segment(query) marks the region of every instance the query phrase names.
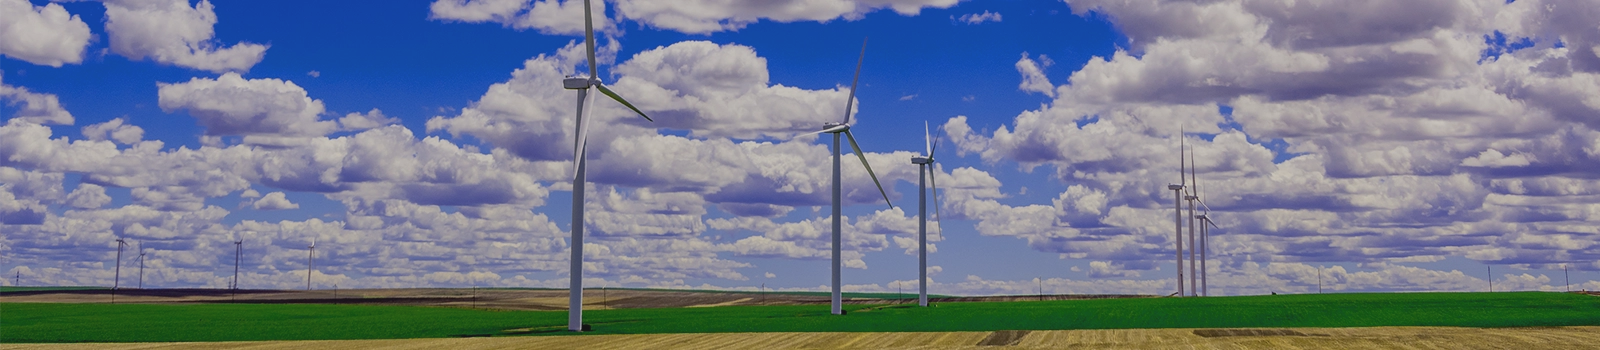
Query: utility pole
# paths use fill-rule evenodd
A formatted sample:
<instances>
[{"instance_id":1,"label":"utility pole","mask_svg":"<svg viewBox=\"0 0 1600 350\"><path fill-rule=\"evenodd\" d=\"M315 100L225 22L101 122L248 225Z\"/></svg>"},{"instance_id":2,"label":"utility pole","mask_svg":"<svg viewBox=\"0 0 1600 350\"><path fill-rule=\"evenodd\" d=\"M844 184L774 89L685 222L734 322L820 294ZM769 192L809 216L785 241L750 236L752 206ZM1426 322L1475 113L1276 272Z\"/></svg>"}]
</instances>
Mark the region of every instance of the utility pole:
<instances>
[{"instance_id":1,"label":"utility pole","mask_svg":"<svg viewBox=\"0 0 1600 350\"><path fill-rule=\"evenodd\" d=\"M16 275L16 280L15 278L14 286L20 286L20 270L19 270Z\"/></svg>"},{"instance_id":2,"label":"utility pole","mask_svg":"<svg viewBox=\"0 0 1600 350\"><path fill-rule=\"evenodd\" d=\"M1323 267L1319 265L1318 272L1318 293L1321 294L1322 292L1322 271Z\"/></svg>"},{"instance_id":3,"label":"utility pole","mask_svg":"<svg viewBox=\"0 0 1600 350\"><path fill-rule=\"evenodd\" d=\"M1042 287L1042 277L1038 277L1039 289L1039 300L1042 301L1044 300L1043 296Z\"/></svg>"},{"instance_id":4,"label":"utility pole","mask_svg":"<svg viewBox=\"0 0 1600 350\"><path fill-rule=\"evenodd\" d=\"M1492 279L1493 281L1492 272L1492 266L1486 266L1487 273L1488 277L1489 292L1493 293L1493 286Z\"/></svg>"},{"instance_id":5,"label":"utility pole","mask_svg":"<svg viewBox=\"0 0 1600 350\"><path fill-rule=\"evenodd\" d=\"M1563 264L1563 273L1566 280L1566 291L1570 293L1570 276L1568 272L1567 264Z\"/></svg>"}]
</instances>

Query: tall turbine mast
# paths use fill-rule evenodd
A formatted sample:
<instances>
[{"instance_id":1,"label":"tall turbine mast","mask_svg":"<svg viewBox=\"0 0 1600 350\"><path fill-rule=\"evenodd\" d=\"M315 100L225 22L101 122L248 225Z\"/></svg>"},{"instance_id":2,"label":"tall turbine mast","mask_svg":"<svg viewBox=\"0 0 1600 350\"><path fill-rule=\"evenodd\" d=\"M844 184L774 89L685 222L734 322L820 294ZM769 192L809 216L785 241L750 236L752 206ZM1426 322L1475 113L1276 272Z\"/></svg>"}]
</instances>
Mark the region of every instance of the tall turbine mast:
<instances>
[{"instance_id":1,"label":"tall turbine mast","mask_svg":"<svg viewBox=\"0 0 1600 350\"><path fill-rule=\"evenodd\" d=\"M585 42L588 76L584 77L570 77L563 80L563 88L578 91L575 129L574 156L573 197L570 247L571 253L569 269L569 331L586 331L582 321L582 278L585 180L587 135L594 103L593 94L602 94L620 103L649 121L653 121L641 111L604 85L598 77L591 0L584 0Z\"/></svg>"},{"instance_id":2,"label":"tall turbine mast","mask_svg":"<svg viewBox=\"0 0 1600 350\"><path fill-rule=\"evenodd\" d=\"M831 313L837 315L843 314L842 305L841 275L842 245L842 220L841 188L842 184L841 167L841 134L846 138L889 206L893 208L885 191L876 177L854 137L850 131L851 127L850 119L857 85L866 47L866 41L864 38L861 54L858 59L855 75L853 79L842 123L826 123L820 133L833 133L832 231L832 276Z\"/></svg>"},{"instance_id":3,"label":"tall turbine mast","mask_svg":"<svg viewBox=\"0 0 1600 350\"><path fill-rule=\"evenodd\" d=\"M139 252L139 261L140 267L138 281L138 288L142 290L142 277L144 269L144 263L146 252L142 248L142 242L139 242L138 246Z\"/></svg>"},{"instance_id":4,"label":"tall turbine mast","mask_svg":"<svg viewBox=\"0 0 1600 350\"><path fill-rule=\"evenodd\" d=\"M927 123L925 121L925 155L911 158L912 163L917 165L919 170L919 230L918 234L919 250L919 306L928 307L927 284L927 201L928 183L932 184L936 212L939 207L936 182L934 178L938 173L934 167L933 153L936 145L928 131Z\"/></svg>"},{"instance_id":5,"label":"tall turbine mast","mask_svg":"<svg viewBox=\"0 0 1600 350\"><path fill-rule=\"evenodd\" d=\"M1184 197L1188 203L1189 211L1189 248L1190 296L1198 296L1198 289L1197 276L1201 273L1197 271L1196 252L1197 248L1196 239L1198 234L1195 224L1195 200L1198 199L1191 186L1189 194ZM1191 161L1189 165L1189 170L1192 175L1194 171L1195 165ZM1191 177L1191 183L1193 183L1193 175ZM1190 154L1192 159L1192 151Z\"/></svg>"},{"instance_id":6,"label":"tall turbine mast","mask_svg":"<svg viewBox=\"0 0 1600 350\"><path fill-rule=\"evenodd\" d=\"M118 238L116 241L118 246L117 249L117 262L114 271L114 282L113 291L119 289L120 283L120 275L121 257L123 249L127 245L124 239ZM114 299L114 293L113 296Z\"/></svg>"},{"instance_id":7,"label":"tall turbine mast","mask_svg":"<svg viewBox=\"0 0 1600 350\"><path fill-rule=\"evenodd\" d=\"M310 245L308 247L308 262L307 285L306 290L311 290L313 270L313 260L315 245L315 238L313 238Z\"/></svg>"},{"instance_id":8,"label":"tall turbine mast","mask_svg":"<svg viewBox=\"0 0 1600 350\"><path fill-rule=\"evenodd\" d=\"M234 241L234 243L236 246L236 254L235 269L231 289L236 290L238 289L238 278L239 270L240 258L242 254L242 239Z\"/></svg>"},{"instance_id":9,"label":"tall turbine mast","mask_svg":"<svg viewBox=\"0 0 1600 350\"><path fill-rule=\"evenodd\" d=\"M1169 184L1168 189L1174 191L1175 225L1176 267L1177 275L1177 291L1176 295L1183 296L1184 288L1184 284L1183 280L1184 274L1183 261L1183 254L1184 248L1182 238L1182 221L1181 194L1184 189L1186 184L1183 172L1186 166L1182 152L1183 148L1183 135L1181 127L1178 137L1180 142L1180 184Z\"/></svg>"}]
</instances>

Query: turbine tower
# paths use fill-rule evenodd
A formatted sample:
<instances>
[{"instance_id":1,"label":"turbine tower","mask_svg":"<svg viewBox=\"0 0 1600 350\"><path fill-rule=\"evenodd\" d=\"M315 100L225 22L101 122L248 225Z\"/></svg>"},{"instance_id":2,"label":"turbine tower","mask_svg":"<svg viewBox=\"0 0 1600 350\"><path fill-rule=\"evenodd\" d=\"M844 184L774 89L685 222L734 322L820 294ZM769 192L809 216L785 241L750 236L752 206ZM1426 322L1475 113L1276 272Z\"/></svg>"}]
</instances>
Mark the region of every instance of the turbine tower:
<instances>
[{"instance_id":1,"label":"turbine tower","mask_svg":"<svg viewBox=\"0 0 1600 350\"><path fill-rule=\"evenodd\" d=\"M144 263L146 252L142 248L142 242L139 242L138 246L139 252L139 261L140 267L138 281L138 288L142 290L142 277L144 269Z\"/></svg>"},{"instance_id":2,"label":"turbine tower","mask_svg":"<svg viewBox=\"0 0 1600 350\"><path fill-rule=\"evenodd\" d=\"M1198 235L1196 230L1195 221L1196 214L1195 209L1195 201L1199 198L1194 191L1198 184L1191 186L1189 193L1184 199L1188 202L1189 216L1189 246L1190 296L1199 296L1198 289L1197 275L1201 274L1197 270L1196 254L1197 252L1196 236ZM1189 172L1191 176L1190 183L1194 183L1193 175L1195 166L1193 163L1192 152L1190 152Z\"/></svg>"},{"instance_id":3,"label":"turbine tower","mask_svg":"<svg viewBox=\"0 0 1600 350\"><path fill-rule=\"evenodd\" d=\"M230 289L237 290L238 288L238 278L239 270L240 258L242 254L242 239L234 241L236 248L236 252L235 271L232 284Z\"/></svg>"},{"instance_id":4,"label":"turbine tower","mask_svg":"<svg viewBox=\"0 0 1600 350\"><path fill-rule=\"evenodd\" d=\"M1184 158L1182 154L1183 144L1182 133L1180 128L1180 184L1169 184L1168 189L1174 191L1175 225L1176 266L1177 276L1177 296L1183 296L1184 288L1183 250L1182 219L1183 217L1181 205L1181 194L1186 186L1186 179L1182 174L1185 167Z\"/></svg>"},{"instance_id":5,"label":"turbine tower","mask_svg":"<svg viewBox=\"0 0 1600 350\"><path fill-rule=\"evenodd\" d=\"M640 110L606 87L598 78L594 30L593 32L591 0L584 0L585 44L587 56L588 77L570 77L563 80L563 88L578 91L577 119L575 123L574 171L572 191L573 195L570 248L571 252L569 277L570 277L569 318L568 331L583 331L582 318L582 277L585 179L586 161L586 140L594 102L590 97L597 92L605 95L627 107L648 121L653 121Z\"/></svg>"},{"instance_id":6,"label":"turbine tower","mask_svg":"<svg viewBox=\"0 0 1600 350\"><path fill-rule=\"evenodd\" d=\"M912 163L918 165L919 171L919 230L918 234L919 254L919 306L928 307L927 284L927 242L926 238L927 226L927 215L926 210L928 186L931 183L935 203L936 215L939 207L936 182L934 179L938 173L935 169L933 153L936 148L925 121L925 155L911 158Z\"/></svg>"},{"instance_id":7,"label":"turbine tower","mask_svg":"<svg viewBox=\"0 0 1600 350\"><path fill-rule=\"evenodd\" d=\"M113 291L119 289L120 283L120 275L121 257L123 249L127 245L124 239L120 238L115 240L118 246L117 249L117 262L114 271L114 282Z\"/></svg>"},{"instance_id":8,"label":"turbine tower","mask_svg":"<svg viewBox=\"0 0 1600 350\"><path fill-rule=\"evenodd\" d=\"M315 245L315 238L313 238L310 245L308 247L308 262L307 285L306 290L311 290L312 279L313 269L313 260Z\"/></svg>"},{"instance_id":9,"label":"turbine tower","mask_svg":"<svg viewBox=\"0 0 1600 350\"><path fill-rule=\"evenodd\" d=\"M831 313L837 315L843 314L842 308L841 273L841 240L842 232L841 195L841 133L847 139L891 209L893 207L880 183L871 168L851 132L850 119L857 85L866 47L866 40L864 39L861 55L858 59L856 71L847 100L843 123L826 123L820 133L829 133L833 135L832 234L832 278Z\"/></svg>"}]
</instances>

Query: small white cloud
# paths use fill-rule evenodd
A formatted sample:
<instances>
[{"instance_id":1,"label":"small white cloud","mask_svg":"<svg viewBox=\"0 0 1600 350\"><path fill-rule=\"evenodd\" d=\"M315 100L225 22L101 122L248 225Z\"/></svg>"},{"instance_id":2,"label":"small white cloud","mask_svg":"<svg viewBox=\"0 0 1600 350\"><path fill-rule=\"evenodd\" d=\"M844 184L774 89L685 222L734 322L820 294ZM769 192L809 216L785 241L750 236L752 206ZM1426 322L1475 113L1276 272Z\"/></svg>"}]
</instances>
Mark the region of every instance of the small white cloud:
<instances>
[{"instance_id":1,"label":"small white cloud","mask_svg":"<svg viewBox=\"0 0 1600 350\"><path fill-rule=\"evenodd\" d=\"M912 95L906 95L899 98L900 101L909 101L914 99L919 95L915 94L910 94Z\"/></svg>"},{"instance_id":2,"label":"small white cloud","mask_svg":"<svg viewBox=\"0 0 1600 350\"><path fill-rule=\"evenodd\" d=\"M399 119L387 117L378 109L375 108L364 114L362 113L348 113L344 118L339 119L340 129L348 131L363 130L375 128L390 124L398 123Z\"/></svg>"},{"instance_id":3,"label":"small white cloud","mask_svg":"<svg viewBox=\"0 0 1600 350\"><path fill-rule=\"evenodd\" d=\"M321 73L318 71L314 70L307 72L307 75L313 77L313 78L320 77Z\"/></svg>"},{"instance_id":4,"label":"small white cloud","mask_svg":"<svg viewBox=\"0 0 1600 350\"><path fill-rule=\"evenodd\" d=\"M234 71L246 71L262 60L268 47L260 44L240 43L223 49L214 39L214 26L218 19L209 0L202 0L190 8L188 0L151 0L147 1L114 0L106 2L106 29L110 38L111 51L135 60L149 58L157 62L219 73Z\"/></svg>"},{"instance_id":5,"label":"small white cloud","mask_svg":"<svg viewBox=\"0 0 1600 350\"><path fill-rule=\"evenodd\" d=\"M960 16L957 20L970 25L980 24L986 22L1001 22L1002 18L1001 14L985 11L981 13L968 14Z\"/></svg>"},{"instance_id":6,"label":"small white cloud","mask_svg":"<svg viewBox=\"0 0 1600 350\"><path fill-rule=\"evenodd\" d=\"M766 272L765 275L766 278L775 278L777 277L776 274L770 272Z\"/></svg>"},{"instance_id":7,"label":"small white cloud","mask_svg":"<svg viewBox=\"0 0 1600 350\"><path fill-rule=\"evenodd\" d=\"M260 198L261 194L257 191L253 189L247 189L240 194L240 198Z\"/></svg>"},{"instance_id":8,"label":"small white cloud","mask_svg":"<svg viewBox=\"0 0 1600 350\"><path fill-rule=\"evenodd\" d=\"M144 133L143 129L137 126L127 124L125 119L121 118L117 118L107 122L90 125L83 128L81 132L86 139L93 140L113 140L119 143L129 145L139 142L142 138Z\"/></svg>"},{"instance_id":9,"label":"small white cloud","mask_svg":"<svg viewBox=\"0 0 1600 350\"><path fill-rule=\"evenodd\" d=\"M293 203L286 199L285 194L281 192L273 192L268 194L253 203L253 208L259 210L280 210L295 209L299 208L299 204Z\"/></svg>"},{"instance_id":10,"label":"small white cloud","mask_svg":"<svg viewBox=\"0 0 1600 350\"><path fill-rule=\"evenodd\" d=\"M1021 58L1014 66L1022 76L1022 81L1019 86L1019 90L1030 92L1037 92L1051 97L1055 97L1054 86L1044 73L1044 69L1054 64L1046 55L1040 55L1038 60L1031 59L1028 53L1024 52Z\"/></svg>"},{"instance_id":11,"label":"small white cloud","mask_svg":"<svg viewBox=\"0 0 1600 350\"><path fill-rule=\"evenodd\" d=\"M43 6L32 6L28 0L0 0L0 54L35 64L55 67L59 67L66 63L80 63L85 49L91 36L89 28L77 15L70 14L59 4L50 3Z\"/></svg>"},{"instance_id":12,"label":"small white cloud","mask_svg":"<svg viewBox=\"0 0 1600 350\"><path fill-rule=\"evenodd\" d=\"M976 100L976 96L974 95L967 95L962 97L962 101L967 102L971 102Z\"/></svg>"},{"instance_id":13,"label":"small white cloud","mask_svg":"<svg viewBox=\"0 0 1600 350\"><path fill-rule=\"evenodd\" d=\"M0 101L4 101L8 105L23 105L13 115L10 119L37 124L49 124L70 125L74 123L74 117L62 107L56 95L30 92L27 88L7 85L3 83L3 76L0 76Z\"/></svg>"},{"instance_id":14,"label":"small white cloud","mask_svg":"<svg viewBox=\"0 0 1600 350\"><path fill-rule=\"evenodd\" d=\"M105 194L104 187L95 184L83 183L78 186L74 191L67 196L67 204L75 208L84 209L97 209L107 204L112 200L109 196Z\"/></svg>"}]
</instances>

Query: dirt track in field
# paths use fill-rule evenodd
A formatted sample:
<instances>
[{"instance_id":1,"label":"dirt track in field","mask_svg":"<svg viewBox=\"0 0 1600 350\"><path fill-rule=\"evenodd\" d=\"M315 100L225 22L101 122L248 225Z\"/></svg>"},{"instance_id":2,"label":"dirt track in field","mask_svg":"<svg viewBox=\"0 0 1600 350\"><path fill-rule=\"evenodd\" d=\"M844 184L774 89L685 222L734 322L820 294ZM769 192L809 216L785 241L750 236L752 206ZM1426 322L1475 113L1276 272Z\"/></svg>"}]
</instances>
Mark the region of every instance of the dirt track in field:
<instances>
[{"instance_id":1,"label":"dirt track in field","mask_svg":"<svg viewBox=\"0 0 1600 350\"><path fill-rule=\"evenodd\" d=\"M473 307L510 310L567 310L568 292L564 290L534 289L423 289L375 289L295 291L273 290L241 290L236 293L219 289L125 289L117 291L115 300L119 303L177 304L192 303L299 303ZM661 308L748 305L804 305L829 303L829 296L770 293L750 293L699 291L585 289L585 310L613 308ZM108 290L74 290L70 291L23 291L0 294L0 302L111 303L113 294ZM955 302L1087 299L1142 297L1131 295L1032 295L1028 296L1003 296L936 298L932 302ZM906 299L846 298L846 304L879 304L898 301L914 302L915 294L908 294Z\"/></svg>"},{"instance_id":2,"label":"dirt track in field","mask_svg":"<svg viewBox=\"0 0 1600 350\"><path fill-rule=\"evenodd\" d=\"M0 344L1 349L331 349L346 350L379 349L711 349L1032 349L1059 348L1116 349L1517 349L1593 349L1600 345L1600 327L1470 328L1433 327L1372 327L1365 328L1221 329L1143 329L1043 331L862 333L754 333L564 336L430 339L189 343L59 344Z\"/></svg>"}]
</instances>

